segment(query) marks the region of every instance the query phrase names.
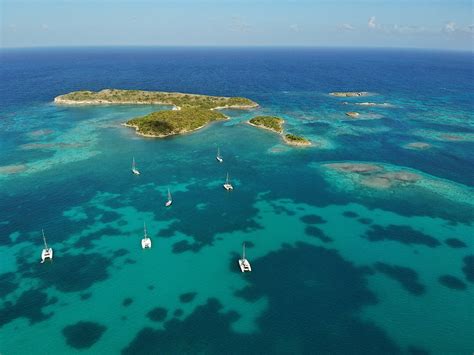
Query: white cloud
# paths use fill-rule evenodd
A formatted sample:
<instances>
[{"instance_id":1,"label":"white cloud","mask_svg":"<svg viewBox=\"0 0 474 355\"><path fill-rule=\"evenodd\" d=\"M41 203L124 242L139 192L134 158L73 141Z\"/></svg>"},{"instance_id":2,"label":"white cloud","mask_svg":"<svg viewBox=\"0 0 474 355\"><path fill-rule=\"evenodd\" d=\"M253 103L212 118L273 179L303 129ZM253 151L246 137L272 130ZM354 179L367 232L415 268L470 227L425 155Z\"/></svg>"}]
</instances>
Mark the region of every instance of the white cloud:
<instances>
[{"instance_id":1,"label":"white cloud","mask_svg":"<svg viewBox=\"0 0 474 355\"><path fill-rule=\"evenodd\" d=\"M242 19L241 17L237 16L233 16L230 25L230 30L236 32L245 33L249 33L253 30L252 26Z\"/></svg>"},{"instance_id":2,"label":"white cloud","mask_svg":"<svg viewBox=\"0 0 474 355\"><path fill-rule=\"evenodd\" d=\"M344 30L351 31L355 30L356 29L353 25L345 23L345 24L340 25L339 27Z\"/></svg>"},{"instance_id":3,"label":"white cloud","mask_svg":"<svg viewBox=\"0 0 474 355\"><path fill-rule=\"evenodd\" d=\"M291 24L289 27L291 31L296 32L300 32L300 28L299 28L298 24Z\"/></svg>"},{"instance_id":4,"label":"white cloud","mask_svg":"<svg viewBox=\"0 0 474 355\"><path fill-rule=\"evenodd\" d=\"M372 29L375 29L377 27L376 20L375 16L371 16L369 19L368 23L368 27Z\"/></svg>"},{"instance_id":5,"label":"white cloud","mask_svg":"<svg viewBox=\"0 0 474 355\"><path fill-rule=\"evenodd\" d=\"M455 23L452 21L450 21L445 24L443 28L443 32L450 33L455 32L457 28Z\"/></svg>"}]
</instances>

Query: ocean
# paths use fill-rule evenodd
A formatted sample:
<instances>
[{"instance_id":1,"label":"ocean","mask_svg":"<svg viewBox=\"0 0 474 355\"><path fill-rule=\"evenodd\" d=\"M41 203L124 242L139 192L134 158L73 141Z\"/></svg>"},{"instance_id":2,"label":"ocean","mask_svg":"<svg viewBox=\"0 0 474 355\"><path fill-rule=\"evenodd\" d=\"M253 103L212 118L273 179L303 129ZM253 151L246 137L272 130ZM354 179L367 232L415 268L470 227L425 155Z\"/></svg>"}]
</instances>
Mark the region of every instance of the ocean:
<instances>
[{"instance_id":1,"label":"ocean","mask_svg":"<svg viewBox=\"0 0 474 355\"><path fill-rule=\"evenodd\" d=\"M264 354L469 354L474 350L474 115L474 70L472 53L417 50L300 48L52 48L0 49L0 354ZM162 139L142 138L120 123L166 107L146 105L56 106L53 97L77 90L99 90L107 88L136 89L247 97L259 103L257 110L223 110L230 119L212 124L194 133ZM285 118L285 131L305 136L314 143L308 148L289 147L277 134L246 125L247 120L256 115L275 115ZM41 264L42 228L54 253L54 261ZM244 241L253 272L242 274L237 263ZM335 97L328 94L337 91L368 91L369 97ZM154 245L150 250L141 250L144 222ZM230 193L221 188L228 172L235 189ZM167 188L173 193L173 206L165 208ZM134 176L130 170L133 157L142 175ZM218 146L225 162L219 164L215 158ZM355 120L345 113L359 112Z\"/></svg>"}]
</instances>

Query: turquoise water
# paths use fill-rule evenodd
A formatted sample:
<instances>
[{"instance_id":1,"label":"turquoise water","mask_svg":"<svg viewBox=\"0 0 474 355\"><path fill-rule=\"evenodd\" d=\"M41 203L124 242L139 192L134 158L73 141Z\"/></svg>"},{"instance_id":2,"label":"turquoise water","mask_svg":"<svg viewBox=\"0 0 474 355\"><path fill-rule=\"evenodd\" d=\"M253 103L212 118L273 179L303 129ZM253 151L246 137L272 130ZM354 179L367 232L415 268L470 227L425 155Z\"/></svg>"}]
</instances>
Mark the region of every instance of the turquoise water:
<instances>
[{"instance_id":1,"label":"turquoise water","mask_svg":"<svg viewBox=\"0 0 474 355\"><path fill-rule=\"evenodd\" d=\"M137 49L118 48L102 51L98 49L12 50L2 52L0 132L0 353L5 354L123 353L164 354L202 353L329 354L463 354L472 352L474 327L473 298L474 142L472 54L404 51L245 49ZM215 123L190 135L162 139L144 139L120 124L128 118L167 108L146 106L65 107L52 104L54 96L78 89L99 89L108 87L137 88L249 97L262 105L251 111L225 111L231 120ZM309 149L286 146L277 135L245 125L246 119L259 114L280 115L286 119L285 130L309 137L314 144ZM52 263L40 264L42 227L56 255ZM354 99L333 98L329 91L367 90L377 95ZM241 275L237 262L244 240L253 272ZM154 244L151 250L141 250L144 221ZM228 194L221 186L228 171L236 190ZM129 170L134 156L142 175L134 177ZM175 199L170 209L164 207L168 187ZM391 104L377 107L356 105L366 101ZM346 111L360 111L360 120L348 119ZM215 155L219 145L225 163L217 164ZM416 141L430 144L422 149L406 146Z\"/></svg>"}]
</instances>

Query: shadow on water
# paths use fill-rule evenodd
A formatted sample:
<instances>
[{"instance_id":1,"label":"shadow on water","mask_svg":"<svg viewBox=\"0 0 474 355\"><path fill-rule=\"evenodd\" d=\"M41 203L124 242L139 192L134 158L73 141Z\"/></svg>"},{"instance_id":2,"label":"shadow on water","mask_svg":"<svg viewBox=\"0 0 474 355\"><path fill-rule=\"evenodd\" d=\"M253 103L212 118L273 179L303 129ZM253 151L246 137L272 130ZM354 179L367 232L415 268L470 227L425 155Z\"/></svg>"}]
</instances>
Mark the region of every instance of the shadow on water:
<instances>
[{"instance_id":1,"label":"shadow on water","mask_svg":"<svg viewBox=\"0 0 474 355\"><path fill-rule=\"evenodd\" d=\"M251 303L264 297L268 302L268 308L256 319L258 331L251 334L235 333L231 325L241 317L234 311L223 312L221 303L217 300L210 298L206 304L199 306L184 320L172 319L164 323L164 329L143 328L132 342L123 350L123 354L178 353L232 354L267 354L271 353L306 354L318 353L339 354L397 354L402 352L395 342L380 328L370 322L359 319L357 315L364 306L376 304L377 300L374 294L368 289L366 277L367 271L344 260L336 251L299 242L295 247L287 246L252 262L253 271L247 279L249 285L235 293Z\"/></svg>"}]
</instances>

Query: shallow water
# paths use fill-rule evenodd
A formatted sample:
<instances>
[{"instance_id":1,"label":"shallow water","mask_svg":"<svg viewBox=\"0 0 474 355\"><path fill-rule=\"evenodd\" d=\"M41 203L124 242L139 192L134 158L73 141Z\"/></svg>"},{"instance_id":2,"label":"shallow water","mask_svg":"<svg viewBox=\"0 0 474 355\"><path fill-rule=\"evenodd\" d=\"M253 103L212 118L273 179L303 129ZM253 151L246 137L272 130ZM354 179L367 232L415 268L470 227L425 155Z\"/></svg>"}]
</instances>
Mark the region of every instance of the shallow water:
<instances>
[{"instance_id":1,"label":"shallow water","mask_svg":"<svg viewBox=\"0 0 474 355\"><path fill-rule=\"evenodd\" d=\"M82 349L90 353L278 353L307 354L311 353L360 354L403 353L461 354L471 351L474 328L472 257L474 228L473 85L472 54L418 51L291 49L83 49L2 50L1 54L0 163L0 352L5 354L64 353ZM249 97L262 105L253 111L224 111L232 119L213 124L193 134L165 139L143 139L120 123L164 107L138 106L68 107L52 105L53 97L73 90L109 87L172 91ZM286 131L306 136L315 143L310 149L285 146L278 135L246 125L245 120L260 113L284 116ZM56 255L52 263L39 264L42 227ZM243 276L238 269L237 259L244 241L254 271ZM329 91L366 90L378 95L354 99L330 97ZM140 246L144 220L153 241L153 249L143 251ZM229 171L235 190L229 194L220 187ZM374 173L349 170L361 164L378 167ZM174 206L165 210L167 187L173 192ZM407 143L429 142L427 149L407 149ZM344 113L357 110L367 119L352 120ZM352 164L348 171L327 168L340 162ZM136 159L141 176L130 174L132 156ZM354 105L361 102L390 103L381 107ZM217 164L215 155L219 145L225 163Z\"/></svg>"}]
</instances>

